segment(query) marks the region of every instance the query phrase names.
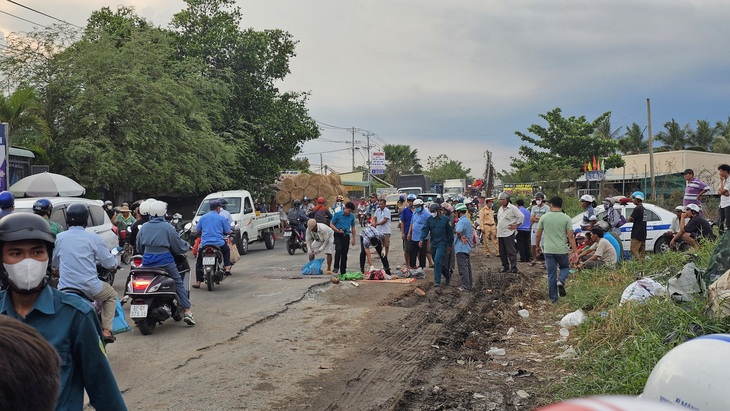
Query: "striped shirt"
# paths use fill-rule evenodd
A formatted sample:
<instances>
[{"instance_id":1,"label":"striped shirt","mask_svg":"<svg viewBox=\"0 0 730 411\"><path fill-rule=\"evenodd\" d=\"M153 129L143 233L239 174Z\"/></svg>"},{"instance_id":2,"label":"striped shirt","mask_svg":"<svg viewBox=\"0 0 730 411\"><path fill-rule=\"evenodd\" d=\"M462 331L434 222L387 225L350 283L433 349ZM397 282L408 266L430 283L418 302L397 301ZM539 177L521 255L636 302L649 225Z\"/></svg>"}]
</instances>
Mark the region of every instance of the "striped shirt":
<instances>
[{"instance_id":1,"label":"striped shirt","mask_svg":"<svg viewBox=\"0 0 730 411\"><path fill-rule=\"evenodd\" d=\"M362 245L366 248L370 246L370 242L371 238L377 238L381 241L384 235L374 227L372 225L368 225L360 232L360 236L362 239Z\"/></svg>"},{"instance_id":2,"label":"striped shirt","mask_svg":"<svg viewBox=\"0 0 730 411\"><path fill-rule=\"evenodd\" d=\"M695 176L692 180L687 182L683 201L683 205L686 206L690 204L694 204L701 205L701 201L698 200L698 196L705 191L709 190L709 186L697 178Z\"/></svg>"}]
</instances>

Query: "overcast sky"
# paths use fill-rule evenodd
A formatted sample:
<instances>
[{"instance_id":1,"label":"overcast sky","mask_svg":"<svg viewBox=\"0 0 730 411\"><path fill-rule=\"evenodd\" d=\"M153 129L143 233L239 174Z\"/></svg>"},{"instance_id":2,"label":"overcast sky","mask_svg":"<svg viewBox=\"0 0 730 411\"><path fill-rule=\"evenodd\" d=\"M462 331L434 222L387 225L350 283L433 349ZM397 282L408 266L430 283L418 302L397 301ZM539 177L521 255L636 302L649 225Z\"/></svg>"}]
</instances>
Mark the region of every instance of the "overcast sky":
<instances>
[{"instance_id":1,"label":"overcast sky","mask_svg":"<svg viewBox=\"0 0 730 411\"><path fill-rule=\"evenodd\" d=\"M473 177L481 175L485 170L484 151L491 150L497 170L507 169L521 142L513 132L524 131L533 123L544 124L538 115L559 106L566 117L584 115L591 121L604 112L611 111L613 129L635 123L647 126L646 98L651 98L653 133L658 133L671 118L694 127L697 120L727 121L730 114L730 41L730 2L715 0L502 0L360 0L261 0L238 2L243 12L243 26L258 29L279 28L290 32L299 43L291 67L292 73L280 86L282 90L310 91L309 109L312 117L321 123L345 128L354 127L377 134L372 144L407 144L416 149L425 167L427 158L444 153L471 169ZM167 27L172 15L186 6L181 0L16 0L22 4L83 27L92 9L121 5L134 6L139 14L159 26ZM352 156L347 144L331 141L352 141L350 132L324 127L321 140L305 143L302 152L319 166L321 151L324 163L341 172L351 170ZM51 19L9 2L0 1L0 9L43 25L55 22ZM34 25L0 13L0 31L31 31ZM358 150L355 155L355 165L363 165L364 159ZM355 137L364 144L365 138L359 131Z\"/></svg>"}]
</instances>

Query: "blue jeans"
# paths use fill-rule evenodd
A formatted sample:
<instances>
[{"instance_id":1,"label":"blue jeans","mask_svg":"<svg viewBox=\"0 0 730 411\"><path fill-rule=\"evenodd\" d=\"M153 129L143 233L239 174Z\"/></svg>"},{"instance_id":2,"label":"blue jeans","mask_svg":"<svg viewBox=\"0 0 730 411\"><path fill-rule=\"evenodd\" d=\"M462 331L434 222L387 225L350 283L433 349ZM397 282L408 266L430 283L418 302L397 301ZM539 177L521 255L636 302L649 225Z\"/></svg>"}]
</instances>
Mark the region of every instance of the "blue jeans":
<instances>
[{"instance_id":1,"label":"blue jeans","mask_svg":"<svg viewBox=\"0 0 730 411\"><path fill-rule=\"evenodd\" d=\"M444 271L444 266L443 262L446 252L446 244L440 244L442 245L432 246L430 250L433 258L434 268L434 284L440 284L442 272ZM443 273L445 277L449 276L448 269Z\"/></svg>"},{"instance_id":2,"label":"blue jeans","mask_svg":"<svg viewBox=\"0 0 730 411\"><path fill-rule=\"evenodd\" d=\"M188 292L184 285L183 281L175 263L173 262L165 265L164 268L171 276L174 280L176 285L176 292L181 306L185 309L188 309L192 306L188 297Z\"/></svg>"},{"instance_id":3,"label":"blue jeans","mask_svg":"<svg viewBox=\"0 0 730 411\"><path fill-rule=\"evenodd\" d=\"M560 270L559 277L559 281L564 284L569 276L570 264L568 254L552 254L544 253L548 279L548 288L550 300L554 303L558 301L557 279L556 276L558 266Z\"/></svg>"}]
</instances>

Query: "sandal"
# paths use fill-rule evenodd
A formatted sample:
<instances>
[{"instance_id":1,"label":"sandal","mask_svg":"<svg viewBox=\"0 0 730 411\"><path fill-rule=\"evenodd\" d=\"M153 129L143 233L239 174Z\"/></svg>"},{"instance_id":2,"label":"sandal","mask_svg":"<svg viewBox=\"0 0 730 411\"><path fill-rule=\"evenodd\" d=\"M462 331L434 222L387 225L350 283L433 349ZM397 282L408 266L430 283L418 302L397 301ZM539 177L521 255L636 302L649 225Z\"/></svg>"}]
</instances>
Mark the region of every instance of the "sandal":
<instances>
[{"instance_id":1,"label":"sandal","mask_svg":"<svg viewBox=\"0 0 730 411\"><path fill-rule=\"evenodd\" d=\"M103 339L104 344L114 343L116 341L116 337L113 335L105 335L104 334Z\"/></svg>"},{"instance_id":2,"label":"sandal","mask_svg":"<svg viewBox=\"0 0 730 411\"><path fill-rule=\"evenodd\" d=\"M195 283L197 284L192 284L191 287L194 288L199 289L201 287L200 283Z\"/></svg>"},{"instance_id":3,"label":"sandal","mask_svg":"<svg viewBox=\"0 0 730 411\"><path fill-rule=\"evenodd\" d=\"M537 263L538 262L532 261L528 264L531 266L535 266Z\"/></svg>"}]
</instances>

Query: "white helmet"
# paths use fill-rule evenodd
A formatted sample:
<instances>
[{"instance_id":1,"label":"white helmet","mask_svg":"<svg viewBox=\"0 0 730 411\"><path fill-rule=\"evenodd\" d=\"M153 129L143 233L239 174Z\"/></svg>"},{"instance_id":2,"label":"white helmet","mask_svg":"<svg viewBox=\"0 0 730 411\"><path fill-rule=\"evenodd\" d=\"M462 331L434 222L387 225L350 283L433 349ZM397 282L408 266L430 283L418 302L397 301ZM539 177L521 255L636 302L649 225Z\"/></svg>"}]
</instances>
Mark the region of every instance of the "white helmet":
<instances>
[{"instance_id":1,"label":"white helmet","mask_svg":"<svg viewBox=\"0 0 730 411\"><path fill-rule=\"evenodd\" d=\"M421 199L416 199L413 204L415 205L413 206L422 206L423 204L423 200Z\"/></svg>"},{"instance_id":2,"label":"white helmet","mask_svg":"<svg viewBox=\"0 0 730 411\"><path fill-rule=\"evenodd\" d=\"M701 208L699 205L695 204L690 204L686 206L686 209L689 210L696 211L694 212L699 213L701 212Z\"/></svg>"},{"instance_id":3,"label":"white helmet","mask_svg":"<svg viewBox=\"0 0 730 411\"><path fill-rule=\"evenodd\" d=\"M148 199L144 201L139 205L139 213L144 216L145 215L149 215L150 213L150 206L154 200L155 199Z\"/></svg>"},{"instance_id":4,"label":"white helmet","mask_svg":"<svg viewBox=\"0 0 730 411\"><path fill-rule=\"evenodd\" d=\"M728 409L728 399L725 391L730 372L727 364L730 364L730 334L712 334L699 337L681 344L666 353L654 367L646 383L641 398L658 401L662 399L671 403L682 404L687 409L691 409L707 411L724 411Z\"/></svg>"},{"instance_id":5,"label":"white helmet","mask_svg":"<svg viewBox=\"0 0 730 411\"><path fill-rule=\"evenodd\" d=\"M473 200L470 198L466 198L464 201L464 203L465 205L472 204Z\"/></svg>"},{"instance_id":6,"label":"white helmet","mask_svg":"<svg viewBox=\"0 0 730 411\"><path fill-rule=\"evenodd\" d=\"M594 200L593 196L586 194L582 196L581 195L580 201L584 201L589 203L593 203L594 201Z\"/></svg>"},{"instance_id":7,"label":"white helmet","mask_svg":"<svg viewBox=\"0 0 730 411\"><path fill-rule=\"evenodd\" d=\"M536 410L537 411L605 411L609 410L614 411L667 411L678 410L674 406L655 401L644 400L639 398L626 396L599 396L593 397L568 400L560 403L547 406Z\"/></svg>"},{"instance_id":8,"label":"white helmet","mask_svg":"<svg viewBox=\"0 0 730 411\"><path fill-rule=\"evenodd\" d=\"M150 204L149 209L149 213L151 217L164 217L167 211L167 203L166 203L162 201L155 200Z\"/></svg>"},{"instance_id":9,"label":"white helmet","mask_svg":"<svg viewBox=\"0 0 730 411\"><path fill-rule=\"evenodd\" d=\"M686 210L684 206L678 206L676 207L675 207L674 211L677 212L685 212Z\"/></svg>"}]
</instances>

